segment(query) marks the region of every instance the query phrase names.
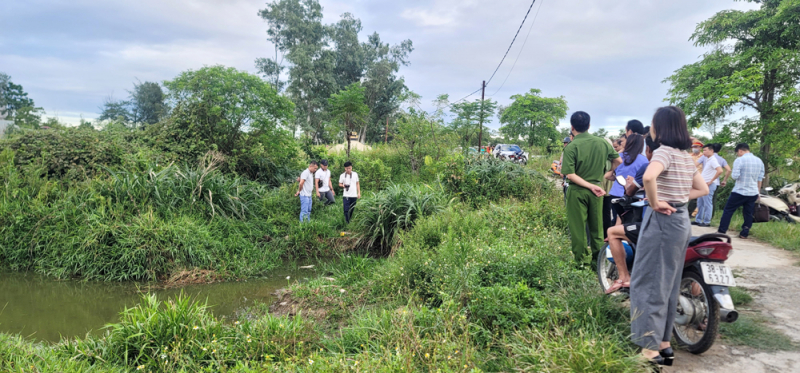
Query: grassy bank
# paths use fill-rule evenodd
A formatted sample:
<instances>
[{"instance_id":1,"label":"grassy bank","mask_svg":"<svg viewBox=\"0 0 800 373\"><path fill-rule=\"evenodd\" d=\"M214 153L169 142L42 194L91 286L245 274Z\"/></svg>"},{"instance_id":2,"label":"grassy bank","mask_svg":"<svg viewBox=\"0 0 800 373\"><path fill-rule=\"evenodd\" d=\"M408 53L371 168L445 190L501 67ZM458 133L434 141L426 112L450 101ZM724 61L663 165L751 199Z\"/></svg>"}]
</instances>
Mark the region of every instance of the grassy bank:
<instances>
[{"instance_id":1,"label":"grassy bank","mask_svg":"<svg viewBox=\"0 0 800 373\"><path fill-rule=\"evenodd\" d=\"M61 341L51 345L30 343L13 336L1 336L0 355L6 357L0 371L218 371L399 372L403 371L474 372L482 371L633 372L644 369L629 338L628 310L616 300L600 294L593 273L575 270L567 244L566 223L560 196L548 181L529 169L489 160L443 164L442 184L395 185L365 196L352 229L363 236L356 245L373 252L392 253L389 257L353 252L322 268L321 277L288 287L277 304L255 306L234 322L219 322L202 305L187 297L165 302L147 296L139 306L122 312L119 323L110 325L103 336ZM290 193L278 190L264 193L250 211L265 213L277 207L271 193ZM332 229L338 223L322 220L290 234L299 236L312 229ZM236 217L208 217L215 213L205 208L193 213L211 223L220 218L238 222Z\"/></svg>"},{"instance_id":2,"label":"grassy bank","mask_svg":"<svg viewBox=\"0 0 800 373\"><path fill-rule=\"evenodd\" d=\"M792 251L796 253L800 252L800 224L792 224L785 222L777 222L771 221L762 223L754 223L750 230L750 237L766 242L776 247ZM739 231L743 222L743 217L740 209L731 220L729 233ZM716 211L711 225L718 227L721 216L721 211Z\"/></svg>"}]
</instances>

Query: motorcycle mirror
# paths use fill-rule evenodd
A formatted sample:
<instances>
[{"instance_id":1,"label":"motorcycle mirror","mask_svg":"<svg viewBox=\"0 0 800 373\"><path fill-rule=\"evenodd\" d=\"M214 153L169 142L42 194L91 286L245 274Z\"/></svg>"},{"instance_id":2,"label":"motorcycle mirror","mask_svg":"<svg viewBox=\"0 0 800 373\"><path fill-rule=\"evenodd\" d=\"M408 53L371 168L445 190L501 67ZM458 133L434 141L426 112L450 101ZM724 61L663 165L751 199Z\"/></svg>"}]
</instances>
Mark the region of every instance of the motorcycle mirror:
<instances>
[{"instance_id":1,"label":"motorcycle mirror","mask_svg":"<svg viewBox=\"0 0 800 373\"><path fill-rule=\"evenodd\" d=\"M626 179L622 175L618 175L617 177L616 175L616 182L623 186L627 185L626 184Z\"/></svg>"}]
</instances>

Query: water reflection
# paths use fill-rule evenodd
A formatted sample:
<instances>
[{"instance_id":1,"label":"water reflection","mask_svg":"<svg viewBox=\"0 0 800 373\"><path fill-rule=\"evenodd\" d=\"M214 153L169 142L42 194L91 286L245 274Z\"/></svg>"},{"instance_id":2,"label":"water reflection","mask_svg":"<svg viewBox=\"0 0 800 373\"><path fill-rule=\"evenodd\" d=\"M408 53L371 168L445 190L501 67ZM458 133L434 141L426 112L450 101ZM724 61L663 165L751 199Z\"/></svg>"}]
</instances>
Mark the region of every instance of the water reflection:
<instances>
[{"instance_id":1,"label":"water reflection","mask_svg":"<svg viewBox=\"0 0 800 373\"><path fill-rule=\"evenodd\" d=\"M316 271L307 269L273 271L269 277L233 282L188 286L181 289L152 289L132 283L119 283L60 281L30 273L9 272L0 274L0 332L18 333L35 340L58 341L62 337L82 337L91 331L97 334L106 323L117 322L120 310L138 304L141 292L156 293L160 299L177 296L181 291L203 300L207 299L213 313L219 317L230 317L238 310L257 301L268 303L274 300L273 292L287 284L286 276L291 276L293 281L314 276Z\"/></svg>"}]
</instances>

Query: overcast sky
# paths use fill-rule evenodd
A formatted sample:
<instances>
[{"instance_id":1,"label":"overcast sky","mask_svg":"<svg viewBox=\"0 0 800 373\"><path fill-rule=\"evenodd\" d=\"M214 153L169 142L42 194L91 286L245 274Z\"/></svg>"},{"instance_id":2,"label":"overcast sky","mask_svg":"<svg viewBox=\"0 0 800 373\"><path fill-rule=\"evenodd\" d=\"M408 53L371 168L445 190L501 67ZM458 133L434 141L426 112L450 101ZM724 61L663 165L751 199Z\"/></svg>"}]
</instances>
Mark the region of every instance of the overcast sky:
<instances>
[{"instance_id":1,"label":"overcast sky","mask_svg":"<svg viewBox=\"0 0 800 373\"><path fill-rule=\"evenodd\" d=\"M185 70L220 64L255 73L254 59L275 54L272 46L266 39L266 24L256 13L266 5L263 0L149 0L123 1L77 0L0 0L0 71L11 75L49 115L74 124L80 116L95 119L105 98L125 99L134 81L166 81ZM614 134L632 117L648 122L656 108L663 105L668 86L661 82L680 66L696 61L705 50L693 46L689 39L697 23L724 9L745 9L754 5L726 0L538 0L507 59L485 91L502 105L508 105L510 96L536 88L548 97L565 96L570 111L585 110L592 116L593 128L604 127ZM426 109L438 94L447 93L454 101L479 88L482 80L488 80L506 50L531 2L527 0L499 1L454 0L400 1L357 0L343 1L321 0L326 23L334 23L342 13L350 12L363 21L363 36L377 31L385 42L396 43L411 38L415 48L410 57L411 64L400 71L409 87L422 96Z\"/></svg>"}]
</instances>

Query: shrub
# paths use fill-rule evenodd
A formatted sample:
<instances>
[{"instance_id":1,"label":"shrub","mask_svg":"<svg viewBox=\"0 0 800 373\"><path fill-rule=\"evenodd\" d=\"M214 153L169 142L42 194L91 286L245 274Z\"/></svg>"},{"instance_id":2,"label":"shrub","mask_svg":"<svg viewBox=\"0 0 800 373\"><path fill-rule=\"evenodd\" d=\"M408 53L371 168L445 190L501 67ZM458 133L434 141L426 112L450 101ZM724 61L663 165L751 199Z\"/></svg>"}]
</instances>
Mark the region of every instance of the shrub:
<instances>
[{"instance_id":1,"label":"shrub","mask_svg":"<svg viewBox=\"0 0 800 373\"><path fill-rule=\"evenodd\" d=\"M222 369L232 366L242 360L257 362L281 361L305 355L318 348L319 334L301 317L285 318L266 315L254 320L240 320L232 325L219 322L207 311L207 305L182 295L173 300L161 303L154 294L142 297L142 303L120 313L120 322L106 326L107 331L102 338L89 337L85 340L65 341L61 351L73 360L80 360L95 364L102 362L157 371L184 369L194 371L205 368Z\"/></svg>"},{"instance_id":2,"label":"shrub","mask_svg":"<svg viewBox=\"0 0 800 373\"><path fill-rule=\"evenodd\" d=\"M474 206L478 206L488 202L510 197L522 200L527 200L540 195L542 191L552 189L552 183L537 172L512 162L503 161L492 158L468 158L460 161L451 161L445 171L443 183L447 191L458 196L464 201Z\"/></svg>"},{"instance_id":3,"label":"shrub","mask_svg":"<svg viewBox=\"0 0 800 373\"><path fill-rule=\"evenodd\" d=\"M410 228L417 219L434 214L442 210L446 203L445 195L440 191L426 185L397 184L391 186L364 199L356 206L355 221L356 230L362 234L359 244L364 247L388 248L393 244L395 235L398 231Z\"/></svg>"}]
</instances>

